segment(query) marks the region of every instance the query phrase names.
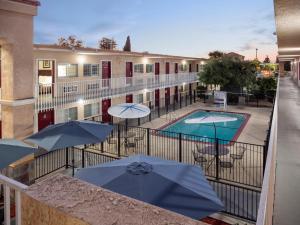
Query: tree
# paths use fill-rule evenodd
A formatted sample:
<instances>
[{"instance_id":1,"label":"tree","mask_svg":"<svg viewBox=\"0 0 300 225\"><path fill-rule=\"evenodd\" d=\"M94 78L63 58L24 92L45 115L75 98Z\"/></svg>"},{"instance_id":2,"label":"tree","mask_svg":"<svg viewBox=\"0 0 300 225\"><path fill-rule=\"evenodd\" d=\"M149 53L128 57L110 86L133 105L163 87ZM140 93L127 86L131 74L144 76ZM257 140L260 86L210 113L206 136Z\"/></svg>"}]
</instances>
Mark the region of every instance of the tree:
<instances>
[{"instance_id":1,"label":"tree","mask_svg":"<svg viewBox=\"0 0 300 225\"><path fill-rule=\"evenodd\" d=\"M64 47L72 48L76 48L83 47L83 43L82 40L77 39L77 37L73 35L72 35L67 38L67 39L62 37L58 39L58 45Z\"/></svg>"},{"instance_id":2,"label":"tree","mask_svg":"<svg viewBox=\"0 0 300 225\"><path fill-rule=\"evenodd\" d=\"M111 39L109 38L104 38L106 37L102 38L99 42L99 48L101 49L108 50L112 50L116 49L117 45L116 41L112 38Z\"/></svg>"},{"instance_id":3,"label":"tree","mask_svg":"<svg viewBox=\"0 0 300 225\"><path fill-rule=\"evenodd\" d=\"M245 87L248 91L255 82L256 76L256 69L255 64L249 61L242 61L231 58L233 57L229 57L223 56L225 57L214 59L210 59L204 67L203 71L199 75L199 80L207 85L221 86L221 90L227 91L238 92L242 92Z\"/></svg>"},{"instance_id":4,"label":"tree","mask_svg":"<svg viewBox=\"0 0 300 225\"><path fill-rule=\"evenodd\" d=\"M223 52L219 51L214 51L212 52L211 52L208 54L211 59L215 59L222 58L225 54Z\"/></svg>"},{"instance_id":5,"label":"tree","mask_svg":"<svg viewBox=\"0 0 300 225\"><path fill-rule=\"evenodd\" d=\"M127 36L126 42L123 48L123 51L126 51L131 52L131 45L130 36Z\"/></svg>"}]
</instances>

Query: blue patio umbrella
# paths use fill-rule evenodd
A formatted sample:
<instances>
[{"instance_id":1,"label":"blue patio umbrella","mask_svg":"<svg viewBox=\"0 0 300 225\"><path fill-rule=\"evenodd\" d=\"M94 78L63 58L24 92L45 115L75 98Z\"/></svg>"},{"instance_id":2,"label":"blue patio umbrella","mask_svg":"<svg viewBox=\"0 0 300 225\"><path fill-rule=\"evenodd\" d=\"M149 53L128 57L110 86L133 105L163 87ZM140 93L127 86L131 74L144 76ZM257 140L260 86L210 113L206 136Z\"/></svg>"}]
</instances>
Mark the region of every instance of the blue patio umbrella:
<instances>
[{"instance_id":1,"label":"blue patio umbrella","mask_svg":"<svg viewBox=\"0 0 300 225\"><path fill-rule=\"evenodd\" d=\"M75 175L75 177L90 183L133 198L158 206L195 219L200 219L223 209L223 205L204 176L200 167L152 157L140 155L137 155L119 160L79 170Z\"/></svg>"},{"instance_id":2,"label":"blue patio umbrella","mask_svg":"<svg viewBox=\"0 0 300 225\"><path fill-rule=\"evenodd\" d=\"M0 139L0 170L21 159L24 157L33 153L37 150L36 149L20 141L13 139Z\"/></svg>"},{"instance_id":3,"label":"blue patio umbrella","mask_svg":"<svg viewBox=\"0 0 300 225\"><path fill-rule=\"evenodd\" d=\"M93 144L103 142L111 132L113 130L113 126L106 124L102 124L97 122L87 121L68 121L70 122L61 123L49 126L45 128L41 131L33 135L26 139L26 141L33 143L49 151L51 151L70 147L87 144Z\"/></svg>"}]
</instances>

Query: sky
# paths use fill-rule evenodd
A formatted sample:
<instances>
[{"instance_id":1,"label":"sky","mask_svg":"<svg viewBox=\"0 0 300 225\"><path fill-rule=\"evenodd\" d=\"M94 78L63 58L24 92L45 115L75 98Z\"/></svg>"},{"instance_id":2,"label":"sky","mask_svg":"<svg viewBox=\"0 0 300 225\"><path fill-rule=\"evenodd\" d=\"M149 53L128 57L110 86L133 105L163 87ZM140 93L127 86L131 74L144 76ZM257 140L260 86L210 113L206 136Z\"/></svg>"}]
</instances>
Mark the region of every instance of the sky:
<instances>
[{"instance_id":1,"label":"sky","mask_svg":"<svg viewBox=\"0 0 300 225\"><path fill-rule=\"evenodd\" d=\"M273 0L104 0L40 0L41 4L35 20L34 35L35 43L50 44L56 43L58 38L73 35L82 40L85 46L92 47L97 47L98 40L104 37L114 38L117 42L119 50L123 48L127 36L130 35L132 51L147 51L153 53L157 53L196 57L207 57L208 53L215 50L227 52L233 51L245 55L247 59L255 58L255 49L258 48L258 56L261 61L268 55L274 62L276 58L277 50L275 31Z\"/></svg>"}]
</instances>

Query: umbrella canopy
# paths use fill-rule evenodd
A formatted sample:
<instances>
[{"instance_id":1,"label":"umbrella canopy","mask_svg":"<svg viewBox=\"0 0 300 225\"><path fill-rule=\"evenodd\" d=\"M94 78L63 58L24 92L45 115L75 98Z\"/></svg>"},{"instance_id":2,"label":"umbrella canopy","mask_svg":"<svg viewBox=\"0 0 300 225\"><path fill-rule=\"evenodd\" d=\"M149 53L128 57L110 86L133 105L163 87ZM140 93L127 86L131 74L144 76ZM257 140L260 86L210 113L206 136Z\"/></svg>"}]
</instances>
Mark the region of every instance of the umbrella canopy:
<instances>
[{"instance_id":1,"label":"umbrella canopy","mask_svg":"<svg viewBox=\"0 0 300 225\"><path fill-rule=\"evenodd\" d=\"M113 130L113 126L106 124L102 124L97 122L87 121L68 121L70 122L61 123L53 125L47 127L41 131L33 135L26 139L27 141L35 144L49 151L80 145L89 144L93 144L103 142L111 132Z\"/></svg>"},{"instance_id":2,"label":"umbrella canopy","mask_svg":"<svg viewBox=\"0 0 300 225\"><path fill-rule=\"evenodd\" d=\"M124 104L119 104L111 107L108 109L108 113L112 116L125 119L132 119L145 117L150 114L150 110L148 107L141 104L131 103L122 103Z\"/></svg>"},{"instance_id":3,"label":"umbrella canopy","mask_svg":"<svg viewBox=\"0 0 300 225\"><path fill-rule=\"evenodd\" d=\"M197 124L206 123L210 123L227 122L235 121L238 119L234 117L218 116L205 116L203 117L194 118L190 119L186 119L184 122L188 124L192 124L199 123Z\"/></svg>"},{"instance_id":4,"label":"umbrella canopy","mask_svg":"<svg viewBox=\"0 0 300 225\"><path fill-rule=\"evenodd\" d=\"M223 205L205 178L200 167L175 162L147 156L137 155L123 159L79 170L75 176L80 179L96 185L127 196L176 212L195 219L200 219L223 209Z\"/></svg>"},{"instance_id":5,"label":"umbrella canopy","mask_svg":"<svg viewBox=\"0 0 300 225\"><path fill-rule=\"evenodd\" d=\"M20 141L13 139L0 139L0 169L6 168L8 166L14 162L21 159L22 158L35 152L37 150L36 149Z\"/></svg>"}]
</instances>

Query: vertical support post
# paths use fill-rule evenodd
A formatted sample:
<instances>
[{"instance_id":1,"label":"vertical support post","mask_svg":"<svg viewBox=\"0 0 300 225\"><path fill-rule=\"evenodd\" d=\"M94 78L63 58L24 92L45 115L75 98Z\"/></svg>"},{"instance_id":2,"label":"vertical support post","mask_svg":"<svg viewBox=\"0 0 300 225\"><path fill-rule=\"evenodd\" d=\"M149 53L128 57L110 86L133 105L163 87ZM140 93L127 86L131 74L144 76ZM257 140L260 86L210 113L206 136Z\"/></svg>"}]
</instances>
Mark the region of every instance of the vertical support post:
<instances>
[{"instance_id":1,"label":"vertical support post","mask_svg":"<svg viewBox=\"0 0 300 225\"><path fill-rule=\"evenodd\" d=\"M263 151L263 175L264 175L266 163L268 151L268 141L265 140L264 142Z\"/></svg>"},{"instance_id":2,"label":"vertical support post","mask_svg":"<svg viewBox=\"0 0 300 225\"><path fill-rule=\"evenodd\" d=\"M182 162L182 133L179 133L179 162Z\"/></svg>"},{"instance_id":3,"label":"vertical support post","mask_svg":"<svg viewBox=\"0 0 300 225\"><path fill-rule=\"evenodd\" d=\"M150 111L149 118L149 122L151 122L151 118L152 120L151 115L151 101L149 101L149 107Z\"/></svg>"},{"instance_id":4,"label":"vertical support post","mask_svg":"<svg viewBox=\"0 0 300 225\"><path fill-rule=\"evenodd\" d=\"M169 109L169 105L167 103L166 105L166 115L168 113Z\"/></svg>"},{"instance_id":5,"label":"vertical support post","mask_svg":"<svg viewBox=\"0 0 300 225\"><path fill-rule=\"evenodd\" d=\"M193 102L193 99L192 92L189 93L190 97L190 106Z\"/></svg>"},{"instance_id":6,"label":"vertical support post","mask_svg":"<svg viewBox=\"0 0 300 225\"><path fill-rule=\"evenodd\" d=\"M150 156L150 128L147 128L147 155Z\"/></svg>"},{"instance_id":7,"label":"vertical support post","mask_svg":"<svg viewBox=\"0 0 300 225\"><path fill-rule=\"evenodd\" d=\"M179 97L180 109L182 108L182 98L181 93L179 93Z\"/></svg>"},{"instance_id":8,"label":"vertical support post","mask_svg":"<svg viewBox=\"0 0 300 225\"><path fill-rule=\"evenodd\" d=\"M6 184L4 184L4 225L9 225L11 224L10 217L10 187Z\"/></svg>"},{"instance_id":9,"label":"vertical support post","mask_svg":"<svg viewBox=\"0 0 300 225\"><path fill-rule=\"evenodd\" d=\"M160 117L160 105L158 105L158 117Z\"/></svg>"},{"instance_id":10,"label":"vertical support post","mask_svg":"<svg viewBox=\"0 0 300 225\"><path fill-rule=\"evenodd\" d=\"M100 144L100 149L101 147L100 151L103 152L104 152L104 145L102 141Z\"/></svg>"},{"instance_id":11,"label":"vertical support post","mask_svg":"<svg viewBox=\"0 0 300 225\"><path fill-rule=\"evenodd\" d=\"M186 93L185 98L185 106L189 105L188 104L188 95Z\"/></svg>"},{"instance_id":12,"label":"vertical support post","mask_svg":"<svg viewBox=\"0 0 300 225\"><path fill-rule=\"evenodd\" d=\"M219 178L219 139L217 138L215 138L215 143L216 157L215 155L216 159L216 180L220 179Z\"/></svg>"},{"instance_id":13,"label":"vertical support post","mask_svg":"<svg viewBox=\"0 0 300 225\"><path fill-rule=\"evenodd\" d=\"M138 126L140 126L141 122L140 123L140 118L138 118Z\"/></svg>"},{"instance_id":14,"label":"vertical support post","mask_svg":"<svg viewBox=\"0 0 300 225\"><path fill-rule=\"evenodd\" d=\"M74 152L74 146L72 149L72 174L73 178L75 174L75 165Z\"/></svg>"},{"instance_id":15,"label":"vertical support post","mask_svg":"<svg viewBox=\"0 0 300 225\"><path fill-rule=\"evenodd\" d=\"M19 190L15 190L15 199L16 215L16 225L21 225L21 194Z\"/></svg>"},{"instance_id":16,"label":"vertical support post","mask_svg":"<svg viewBox=\"0 0 300 225\"><path fill-rule=\"evenodd\" d=\"M121 157L121 145L120 130L120 126L118 123L117 127L118 129L117 138L118 136L117 141L117 151L118 157Z\"/></svg>"},{"instance_id":17,"label":"vertical support post","mask_svg":"<svg viewBox=\"0 0 300 225\"><path fill-rule=\"evenodd\" d=\"M175 109L176 106L175 105L177 102L175 97L176 97L174 94L173 103L173 111L175 111L176 107Z\"/></svg>"},{"instance_id":18,"label":"vertical support post","mask_svg":"<svg viewBox=\"0 0 300 225\"><path fill-rule=\"evenodd\" d=\"M85 168L85 149L82 149L82 168Z\"/></svg>"},{"instance_id":19,"label":"vertical support post","mask_svg":"<svg viewBox=\"0 0 300 225\"><path fill-rule=\"evenodd\" d=\"M66 154L65 158L66 160L65 164L65 168L68 169L69 165L68 166L69 158L69 150L70 149L66 148Z\"/></svg>"},{"instance_id":20,"label":"vertical support post","mask_svg":"<svg viewBox=\"0 0 300 225\"><path fill-rule=\"evenodd\" d=\"M196 103L196 90L194 90L194 103Z\"/></svg>"}]
</instances>

